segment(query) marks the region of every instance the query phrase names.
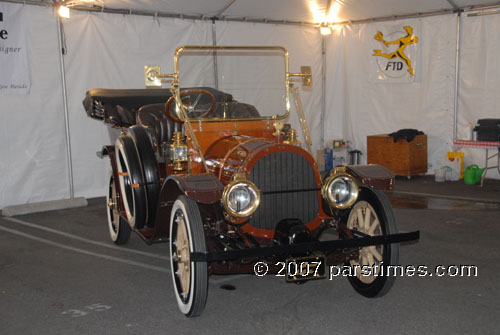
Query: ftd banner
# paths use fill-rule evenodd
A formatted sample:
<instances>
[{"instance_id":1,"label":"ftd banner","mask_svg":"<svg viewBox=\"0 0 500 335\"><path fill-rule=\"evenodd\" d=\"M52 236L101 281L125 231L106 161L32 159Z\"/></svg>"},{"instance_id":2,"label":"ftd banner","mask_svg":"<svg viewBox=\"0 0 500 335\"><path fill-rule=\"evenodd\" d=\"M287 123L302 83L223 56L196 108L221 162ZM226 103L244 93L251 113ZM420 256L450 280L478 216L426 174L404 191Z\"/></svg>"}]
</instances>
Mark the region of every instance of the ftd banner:
<instances>
[{"instance_id":1,"label":"ftd banner","mask_svg":"<svg viewBox=\"0 0 500 335\"><path fill-rule=\"evenodd\" d=\"M28 52L26 42L25 23L23 12L24 5L0 2L0 95L14 94L27 95L30 91L30 72L28 58Z\"/></svg>"},{"instance_id":2,"label":"ftd banner","mask_svg":"<svg viewBox=\"0 0 500 335\"><path fill-rule=\"evenodd\" d=\"M375 82L401 83L414 81L420 64L417 64L419 39L420 35L420 25L416 22L404 24L399 22L397 25L391 24L386 24L374 25L372 32L369 37L369 41L371 48L369 55L371 64L370 81Z\"/></svg>"}]
</instances>

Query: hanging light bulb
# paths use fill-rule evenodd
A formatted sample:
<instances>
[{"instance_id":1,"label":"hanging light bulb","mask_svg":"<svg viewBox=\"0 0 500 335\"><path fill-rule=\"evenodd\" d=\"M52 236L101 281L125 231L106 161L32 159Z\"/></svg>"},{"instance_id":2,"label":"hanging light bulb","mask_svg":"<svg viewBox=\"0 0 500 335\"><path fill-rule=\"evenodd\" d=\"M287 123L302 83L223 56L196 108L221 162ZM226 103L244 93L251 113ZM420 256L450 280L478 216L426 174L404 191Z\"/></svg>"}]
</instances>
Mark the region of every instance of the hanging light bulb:
<instances>
[{"instance_id":1,"label":"hanging light bulb","mask_svg":"<svg viewBox=\"0 0 500 335\"><path fill-rule=\"evenodd\" d=\"M60 5L58 11L59 16L63 18L70 18L70 9L67 7L63 5Z\"/></svg>"},{"instance_id":2,"label":"hanging light bulb","mask_svg":"<svg viewBox=\"0 0 500 335\"><path fill-rule=\"evenodd\" d=\"M320 33L322 36L326 36L331 34L332 32L331 28L330 27L326 25L322 25L320 28Z\"/></svg>"}]
</instances>

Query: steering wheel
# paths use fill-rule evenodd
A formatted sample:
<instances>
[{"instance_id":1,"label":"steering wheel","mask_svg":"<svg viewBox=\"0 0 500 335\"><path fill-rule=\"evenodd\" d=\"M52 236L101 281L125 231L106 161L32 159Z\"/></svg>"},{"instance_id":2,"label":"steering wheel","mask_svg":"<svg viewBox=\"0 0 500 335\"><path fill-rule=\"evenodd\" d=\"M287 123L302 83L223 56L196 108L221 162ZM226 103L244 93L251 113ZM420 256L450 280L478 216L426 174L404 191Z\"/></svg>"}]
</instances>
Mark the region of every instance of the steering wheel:
<instances>
[{"instance_id":1,"label":"steering wheel","mask_svg":"<svg viewBox=\"0 0 500 335\"><path fill-rule=\"evenodd\" d=\"M215 110L216 103L214 95L208 91L201 89L192 89L180 92L181 102L186 109L188 118L205 118ZM168 118L169 118L175 122L183 122L177 115L176 111L175 96L171 96L166 103L165 112Z\"/></svg>"}]
</instances>

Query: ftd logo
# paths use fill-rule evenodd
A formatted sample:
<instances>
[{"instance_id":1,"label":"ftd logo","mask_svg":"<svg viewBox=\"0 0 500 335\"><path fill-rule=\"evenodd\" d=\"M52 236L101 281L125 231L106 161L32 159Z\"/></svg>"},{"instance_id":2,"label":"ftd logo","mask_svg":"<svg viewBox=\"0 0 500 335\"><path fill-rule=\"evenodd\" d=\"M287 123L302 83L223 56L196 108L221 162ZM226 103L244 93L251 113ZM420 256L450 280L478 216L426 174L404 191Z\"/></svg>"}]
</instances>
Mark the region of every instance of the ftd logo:
<instances>
[{"instance_id":1,"label":"ftd logo","mask_svg":"<svg viewBox=\"0 0 500 335\"><path fill-rule=\"evenodd\" d=\"M8 36L8 32L4 29L2 30L0 30L0 39L6 40ZM0 22L3 22L3 14L4 13L0 12Z\"/></svg>"},{"instance_id":2,"label":"ftd logo","mask_svg":"<svg viewBox=\"0 0 500 335\"><path fill-rule=\"evenodd\" d=\"M388 62L387 63L385 69L387 71L391 69L397 71L399 71L403 69L403 62L399 61L395 62L390 61Z\"/></svg>"},{"instance_id":3,"label":"ftd logo","mask_svg":"<svg viewBox=\"0 0 500 335\"><path fill-rule=\"evenodd\" d=\"M418 43L418 37L413 35L413 28L410 26L403 26L404 31L394 31L386 36L380 31L377 32L373 38L381 44L382 49L373 49L373 56L377 57L377 63L381 71L387 76L393 78L398 78L404 76L406 72L411 76L414 76L413 62L409 59L411 55L413 57L416 49L415 44Z\"/></svg>"}]
</instances>

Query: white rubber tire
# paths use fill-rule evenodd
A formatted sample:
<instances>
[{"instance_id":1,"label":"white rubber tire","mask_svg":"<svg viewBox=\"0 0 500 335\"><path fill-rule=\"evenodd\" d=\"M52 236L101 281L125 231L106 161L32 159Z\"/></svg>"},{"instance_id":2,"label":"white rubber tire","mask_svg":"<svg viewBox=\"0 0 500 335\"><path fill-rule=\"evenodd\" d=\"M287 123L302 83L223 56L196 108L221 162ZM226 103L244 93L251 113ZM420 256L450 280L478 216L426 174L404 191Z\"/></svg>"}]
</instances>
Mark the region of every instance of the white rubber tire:
<instances>
[{"instance_id":1,"label":"white rubber tire","mask_svg":"<svg viewBox=\"0 0 500 335\"><path fill-rule=\"evenodd\" d=\"M205 252L207 251L203 226L199 210L196 202L181 194L175 202L172 209L170 221L170 263L175 296L180 310L185 316L190 317L199 316L204 310L207 298L208 288L208 270L206 262L193 262L188 259L189 265L189 288L186 295L183 290L180 277L178 272L181 260L175 259L178 249L183 248L177 244L178 230L180 224L185 225L189 247L189 252Z\"/></svg>"}]
</instances>

